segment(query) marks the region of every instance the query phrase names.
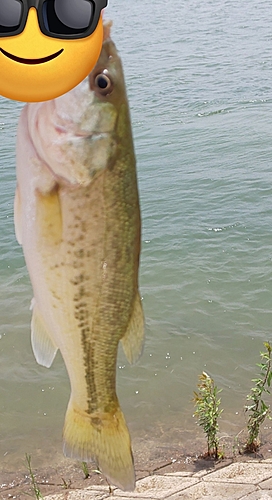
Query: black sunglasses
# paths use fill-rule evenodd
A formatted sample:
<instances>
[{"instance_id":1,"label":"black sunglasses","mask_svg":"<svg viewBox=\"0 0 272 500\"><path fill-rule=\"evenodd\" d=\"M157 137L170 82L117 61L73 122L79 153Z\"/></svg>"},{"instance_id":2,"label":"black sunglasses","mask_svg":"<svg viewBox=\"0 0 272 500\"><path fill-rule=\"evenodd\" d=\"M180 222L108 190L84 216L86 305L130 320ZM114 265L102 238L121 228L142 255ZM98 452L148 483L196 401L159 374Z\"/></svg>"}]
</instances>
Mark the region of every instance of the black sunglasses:
<instances>
[{"instance_id":1,"label":"black sunglasses","mask_svg":"<svg viewBox=\"0 0 272 500\"><path fill-rule=\"evenodd\" d=\"M0 0L0 37L14 36L22 33L25 27L30 7L35 7L37 11L39 25L42 33L53 38L68 39L75 39L87 37L95 31L100 17L101 10L107 6L107 0Z\"/></svg>"}]
</instances>

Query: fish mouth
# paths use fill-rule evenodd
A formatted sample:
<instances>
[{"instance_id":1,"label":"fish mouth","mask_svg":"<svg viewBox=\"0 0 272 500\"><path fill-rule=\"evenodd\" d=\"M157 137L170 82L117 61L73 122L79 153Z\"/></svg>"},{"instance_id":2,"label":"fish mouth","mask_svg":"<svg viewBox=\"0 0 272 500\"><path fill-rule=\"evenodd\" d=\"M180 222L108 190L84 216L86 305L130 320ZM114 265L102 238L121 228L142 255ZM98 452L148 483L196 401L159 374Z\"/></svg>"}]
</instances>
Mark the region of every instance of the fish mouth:
<instances>
[{"instance_id":1,"label":"fish mouth","mask_svg":"<svg viewBox=\"0 0 272 500\"><path fill-rule=\"evenodd\" d=\"M36 59L31 59L21 58L14 55L8 52L1 48L0 47L0 52L1 52L7 57L14 61L24 64L41 64L50 61L55 58L59 56L64 50L65 49L61 49L55 53L45 57Z\"/></svg>"}]
</instances>

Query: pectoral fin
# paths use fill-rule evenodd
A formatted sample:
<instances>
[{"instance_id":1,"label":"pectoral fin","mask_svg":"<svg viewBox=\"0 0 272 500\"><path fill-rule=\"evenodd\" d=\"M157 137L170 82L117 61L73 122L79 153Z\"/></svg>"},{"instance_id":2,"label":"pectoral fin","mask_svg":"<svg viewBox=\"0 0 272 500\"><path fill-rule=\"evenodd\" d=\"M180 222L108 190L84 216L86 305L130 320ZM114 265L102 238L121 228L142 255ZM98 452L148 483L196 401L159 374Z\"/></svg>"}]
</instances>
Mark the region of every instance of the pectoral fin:
<instances>
[{"instance_id":1,"label":"pectoral fin","mask_svg":"<svg viewBox=\"0 0 272 500\"><path fill-rule=\"evenodd\" d=\"M41 365L48 368L51 366L56 354L58 348L52 340L48 331L47 325L45 323L41 315L37 306L34 301L32 318L31 325L31 340L33 352L37 362Z\"/></svg>"},{"instance_id":2,"label":"pectoral fin","mask_svg":"<svg viewBox=\"0 0 272 500\"><path fill-rule=\"evenodd\" d=\"M142 354L144 339L144 319L141 301L139 293L137 293L131 318L129 323L128 328L124 336L121 340L123 349L126 356L128 360L131 364L136 362Z\"/></svg>"},{"instance_id":3,"label":"pectoral fin","mask_svg":"<svg viewBox=\"0 0 272 500\"><path fill-rule=\"evenodd\" d=\"M58 186L57 185L49 192L44 194L37 190L36 194L37 202L37 210L36 215L37 223L37 227L40 232L41 237L40 239L43 246L43 238L46 238L46 244L48 245L55 246L60 244L62 240L62 218L61 205L60 201L59 196Z\"/></svg>"},{"instance_id":4,"label":"pectoral fin","mask_svg":"<svg viewBox=\"0 0 272 500\"><path fill-rule=\"evenodd\" d=\"M16 238L19 244L22 245L22 222L21 203L19 189L18 185L16 188L15 194L14 205L14 220L15 232Z\"/></svg>"}]
</instances>

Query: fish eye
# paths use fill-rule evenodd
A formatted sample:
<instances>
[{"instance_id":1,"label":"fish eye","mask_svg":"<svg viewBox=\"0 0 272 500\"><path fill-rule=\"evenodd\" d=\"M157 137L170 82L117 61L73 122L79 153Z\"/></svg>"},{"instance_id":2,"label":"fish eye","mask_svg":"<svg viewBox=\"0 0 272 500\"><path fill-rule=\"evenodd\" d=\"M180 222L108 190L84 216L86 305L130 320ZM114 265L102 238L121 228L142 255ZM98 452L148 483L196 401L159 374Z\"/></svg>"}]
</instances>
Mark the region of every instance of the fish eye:
<instances>
[{"instance_id":1,"label":"fish eye","mask_svg":"<svg viewBox=\"0 0 272 500\"><path fill-rule=\"evenodd\" d=\"M113 89L113 83L111 79L108 74L107 70L104 70L104 71L97 74L94 79L94 87L97 89L99 93L103 95L107 95L111 93Z\"/></svg>"}]
</instances>

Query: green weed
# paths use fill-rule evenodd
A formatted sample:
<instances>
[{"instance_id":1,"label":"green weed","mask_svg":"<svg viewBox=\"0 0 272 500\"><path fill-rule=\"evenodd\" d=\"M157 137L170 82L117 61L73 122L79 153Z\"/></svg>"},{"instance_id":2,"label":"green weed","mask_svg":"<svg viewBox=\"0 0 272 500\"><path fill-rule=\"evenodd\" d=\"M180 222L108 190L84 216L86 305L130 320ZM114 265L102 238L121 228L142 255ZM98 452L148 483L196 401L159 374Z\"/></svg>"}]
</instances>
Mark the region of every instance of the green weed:
<instances>
[{"instance_id":1,"label":"green weed","mask_svg":"<svg viewBox=\"0 0 272 500\"><path fill-rule=\"evenodd\" d=\"M43 500L43 497L36 481L36 479L32 470L31 463L31 456L27 454L26 455L26 460L30 478L32 483L33 488L36 500Z\"/></svg>"},{"instance_id":2,"label":"green weed","mask_svg":"<svg viewBox=\"0 0 272 500\"><path fill-rule=\"evenodd\" d=\"M89 478L90 474L89 473L88 466L86 462L82 462L82 468L84 475L84 479L85 479Z\"/></svg>"},{"instance_id":3,"label":"green weed","mask_svg":"<svg viewBox=\"0 0 272 500\"><path fill-rule=\"evenodd\" d=\"M270 414L270 406L266 404L263 398L263 394L266 393L270 394L270 388L272 376L271 365L271 352L272 348L269 342L263 342L267 351L259 353L263 362L255 364L260 368L260 377L252 380L255 384L247 398L250 403L244 406L245 410L249 414L247 423L248 437L245 446L245 452L256 452L260 445L260 441L259 437L260 427L266 418L271 419Z\"/></svg>"},{"instance_id":4,"label":"green weed","mask_svg":"<svg viewBox=\"0 0 272 500\"><path fill-rule=\"evenodd\" d=\"M194 414L198 419L198 423L203 429L206 435L208 448L207 455L216 459L222 458L222 454L218 451L219 441L217 435L219 427L218 424L218 419L222 412L219 408L221 400L217 395L223 390L219 390L214 384L214 381L207 373L203 372L199 377L199 381L198 386L199 392L194 392L194 401L196 409Z\"/></svg>"},{"instance_id":5,"label":"green weed","mask_svg":"<svg viewBox=\"0 0 272 500\"><path fill-rule=\"evenodd\" d=\"M63 485L62 485L64 489L69 489L71 486L71 480L69 479L68 483L62 476L61 480L62 478Z\"/></svg>"}]
</instances>

